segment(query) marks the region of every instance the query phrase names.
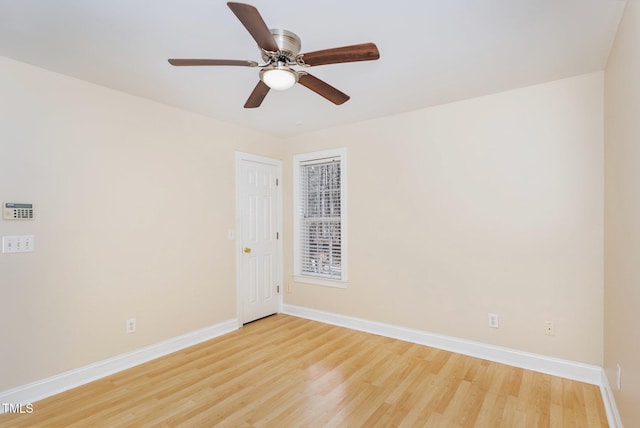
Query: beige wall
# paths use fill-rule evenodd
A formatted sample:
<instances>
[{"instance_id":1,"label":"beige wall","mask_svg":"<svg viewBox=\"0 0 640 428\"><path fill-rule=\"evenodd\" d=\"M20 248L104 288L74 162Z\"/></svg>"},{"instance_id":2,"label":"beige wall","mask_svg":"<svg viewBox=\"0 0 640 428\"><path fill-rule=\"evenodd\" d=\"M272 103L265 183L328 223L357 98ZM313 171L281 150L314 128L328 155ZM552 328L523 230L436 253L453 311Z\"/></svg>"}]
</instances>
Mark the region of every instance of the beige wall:
<instances>
[{"instance_id":1,"label":"beige wall","mask_svg":"<svg viewBox=\"0 0 640 428\"><path fill-rule=\"evenodd\" d=\"M3 201L34 202L37 219L31 222L0 222L0 235L35 234L36 253L0 256L0 323L5 327L0 355L0 391L236 317L234 243L227 240L227 229L235 226L234 150L285 158L285 280L292 283L291 224L291 155L333 147L349 148L349 283L345 290L296 283L284 302L594 364L602 364L603 320L603 73L597 73L290 138L283 141L9 60L0 58L0 197ZM124 320L134 315L138 320L138 333L124 335ZM500 314L500 330L487 327L487 312ZM556 337L543 335L544 320L556 322Z\"/></svg>"},{"instance_id":2,"label":"beige wall","mask_svg":"<svg viewBox=\"0 0 640 428\"><path fill-rule=\"evenodd\" d=\"M284 296L287 303L588 363L603 364L603 73L597 73L290 138L285 163L285 183L290 186L292 154L337 147L348 147L349 284L346 290L293 282L291 232L285 242L285 280L292 284L293 292ZM292 205L290 189L285 188L285 225L291 225ZM500 315L500 329L494 330L486 324L489 311ZM556 336L543 335L544 320L555 321Z\"/></svg>"},{"instance_id":3,"label":"beige wall","mask_svg":"<svg viewBox=\"0 0 640 428\"><path fill-rule=\"evenodd\" d=\"M606 69L605 90L605 192L606 196L605 225L606 236L605 245L605 371L613 389L618 409L625 427L640 427L640 337L638 331L640 324L640 214L640 4L636 1L629 1ZM616 390L617 363L622 367L622 389Z\"/></svg>"},{"instance_id":4,"label":"beige wall","mask_svg":"<svg viewBox=\"0 0 640 428\"><path fill-rule=\"evenodd\" d=\"M0 254L0 323L3 332L0 347L0 391L225 321L236 317L236 298L234 242L227 240L227 229L235 227L235 150L278 157L282 141L270 137L2 58L0 60L0 201L34 203L37 219L27 222L0 221L0 235L35 234L37 252L30 254ZM137 334L125 335L125 319L137 316Z\"/></svg>"}]
</instances>

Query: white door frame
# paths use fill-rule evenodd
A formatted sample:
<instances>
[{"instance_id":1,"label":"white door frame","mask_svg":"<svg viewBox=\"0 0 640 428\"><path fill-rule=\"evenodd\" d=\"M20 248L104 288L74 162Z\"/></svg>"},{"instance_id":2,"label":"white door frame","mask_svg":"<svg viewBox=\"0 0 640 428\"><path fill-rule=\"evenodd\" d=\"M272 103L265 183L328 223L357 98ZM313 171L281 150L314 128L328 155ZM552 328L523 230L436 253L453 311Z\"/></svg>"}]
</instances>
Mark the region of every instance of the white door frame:
<instances>
[{"instance_id":1,"label":"white door frame","mask_svg":"<svg viewBox=\"0 0 640 428\"><path fill-rule=\"evenodd\" d=\"M243 246L241 240L243 235L242 224L242 206L240 198L240 162L245 161L255 162L275 166L277 169L277 174L279 181L277 188L277 196L278 200L277 209L277 225L279 232L279 238L277 244L277 256L279 260L276 274L280 289L278 296L278 312L282 312L282 306L284 290L283 277L283 232L283 221L282 217L283 210L282 187L282 161L278 159L270 158L248 153L236 151L236 174L235 172L236 186L236 229L235 237L236 243L235 247L236 255L236 283L237 305L237 313L238 327L242 327L244 318L243 297L241 283L241 259Z\"/></svg>"}]
</instances>

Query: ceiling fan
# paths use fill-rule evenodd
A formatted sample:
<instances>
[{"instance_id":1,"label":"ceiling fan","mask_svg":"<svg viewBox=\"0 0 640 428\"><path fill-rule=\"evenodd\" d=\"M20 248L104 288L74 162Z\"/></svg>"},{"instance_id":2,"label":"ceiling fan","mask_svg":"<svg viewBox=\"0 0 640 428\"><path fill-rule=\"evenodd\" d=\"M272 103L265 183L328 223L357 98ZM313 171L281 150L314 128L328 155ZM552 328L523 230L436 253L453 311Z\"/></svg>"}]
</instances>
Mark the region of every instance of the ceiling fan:
<instances>
[{"instance_id":1,"label":"ceiling fan","mask_svg":"<svg viewBox=\"0 0 640 428\"><path fill-rule=\"evenodd\" d=\"M298 71L291 67L298 66L305 68L319 65L374 60L379 59L379 52L375 43L366 43L322 50L300 54L301 42L297 35L289 31L281 29L269 29L257 9L251 5L233 2L227 2L228 6L245 27L258 44L264 64L249 60L207 59L168 59L169 64L176 66L233 66L260 67L259 81L244 105L245 108L255 108L260 106L270 89L279 90L287 89L298 83L313 91L337 105L342 104L349 100L349 96L323 81L304 71Z\"/></svg>"}]
</instances>

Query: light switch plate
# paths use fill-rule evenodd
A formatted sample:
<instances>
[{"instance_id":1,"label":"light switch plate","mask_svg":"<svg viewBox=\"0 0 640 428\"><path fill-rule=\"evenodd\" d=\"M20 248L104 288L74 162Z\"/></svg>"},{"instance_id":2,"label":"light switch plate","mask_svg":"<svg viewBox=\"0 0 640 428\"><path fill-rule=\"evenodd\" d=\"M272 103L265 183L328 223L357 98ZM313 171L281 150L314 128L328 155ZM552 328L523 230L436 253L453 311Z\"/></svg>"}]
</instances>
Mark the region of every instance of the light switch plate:
<instances>
[{"instance_id":1,"label":"light switch plate","mask_svg":"<svg viewBox=\"0 0 640 428\"><path fill-rule=\"evenodd\" d=\"M2 253L16 253L33 252L35 249L35 242L34 235L21 235L17 236L2 236Z\"/></svg>"}]
</instances>

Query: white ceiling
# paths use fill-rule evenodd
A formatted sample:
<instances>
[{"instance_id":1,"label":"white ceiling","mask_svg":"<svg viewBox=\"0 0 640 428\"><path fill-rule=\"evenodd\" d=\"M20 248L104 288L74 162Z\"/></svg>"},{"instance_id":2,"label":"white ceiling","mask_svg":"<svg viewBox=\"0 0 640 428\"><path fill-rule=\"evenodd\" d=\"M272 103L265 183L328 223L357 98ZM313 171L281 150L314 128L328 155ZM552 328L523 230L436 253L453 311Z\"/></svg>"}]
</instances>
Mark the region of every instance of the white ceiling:
<instances>
[{"instance_id":1,"label":"white ceiling","mask_svg":"<svg viewBox=\"0 0 640 428\"><path fill-rule=\"evenodd\" d=\"M286 92L271 91L259 109L243 109L244 103L258 80L258 69L245 67L172 67L166 58L209 58L262 60L254 41L223 0L0 0L0 55L232 123L281 136L369 119L604 69L625 4L623 0L323 0L246 0L257 7L269 27L289 29L302 38L302 52L375 41L382 57L377 61L317 66L308 71L353 97L338 107L298 84Z\"/></svg>"}]
</instances>

